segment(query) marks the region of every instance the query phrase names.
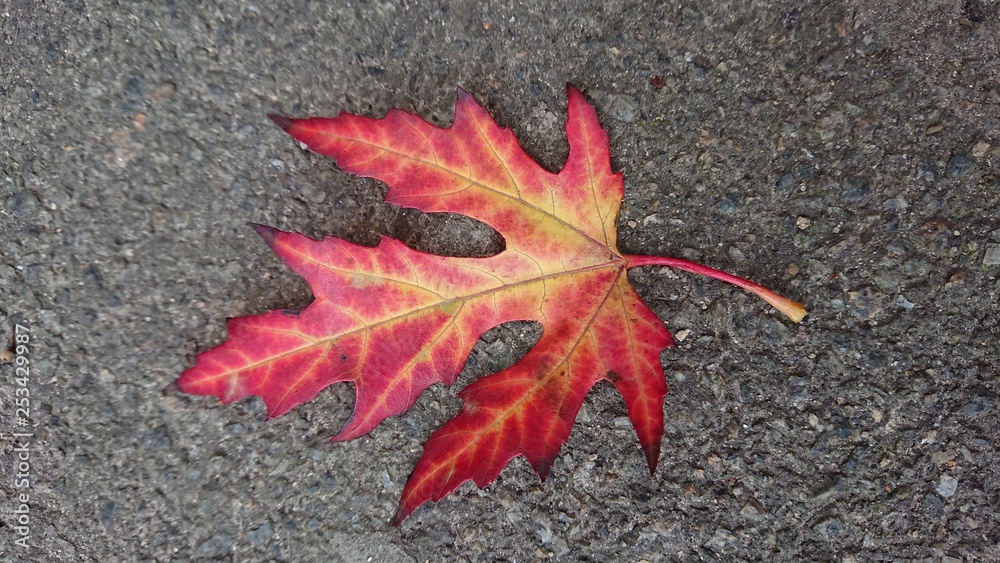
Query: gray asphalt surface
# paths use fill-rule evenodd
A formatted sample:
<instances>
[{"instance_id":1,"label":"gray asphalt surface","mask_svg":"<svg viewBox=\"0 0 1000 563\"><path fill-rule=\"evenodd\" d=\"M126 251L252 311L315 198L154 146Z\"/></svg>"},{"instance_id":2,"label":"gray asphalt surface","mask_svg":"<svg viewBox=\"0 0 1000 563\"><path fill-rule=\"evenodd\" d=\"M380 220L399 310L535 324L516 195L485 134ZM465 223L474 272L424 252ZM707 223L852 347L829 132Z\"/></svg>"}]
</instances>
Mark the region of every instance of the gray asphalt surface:
<instances>
[{"instance_id":1,"label":"gray asphalt surface","mask_svg":"<svg viewBox=\"0 0 1000 563\"><path fill-rule=\"evenodd\" d=\"M174 560L292 561L561 560L606 561L1000 561L1000 469L997 464L1000 293L1000 6L993 0L768 2L502 2L140 2L7 0L0 9L0 327L8 340L18 324L28 330L27 354L6 350L0 367L0 553L5 561ZM584 90L610 133L614 168L624 171L626 190L618 244L624 252L687 257L755 280L808 305L810 314L800 326L788 322L752 296L718 282L647 267L629 274L640 294L682 341L661 355L671 389L665 408L667 428L659 471L650 479L620 398L607 384L595 388L545 484L518 459L485 492L467 484L439 503L424 506L398 529L388 526L403 484L430 432L459 410L456 388L515 361L540 333L537 325L509 325L486 334L455 389L431 388L409 413L348 444L326 443L351 411L352 388L339 385L285 416L268 422L257 398L228 406L173 391L172 383L196 354L225 340L224 318L308 304L310 292L257 238L248 221L372 245L383 232L421 249L452 254L485 255L499 247L494 233L465 219L403 211L380 202L386 187L339 172L330 160L305 152L264 115L381 114L401 106L443 126L451 122L456 85L469 90L547 168L557 171L568 153L563 134L566 81ZM30 415L19 420L16 400L30 395ZM17 356L30 365L30 377L17 379Z\"/></svg>"}]
</instances>

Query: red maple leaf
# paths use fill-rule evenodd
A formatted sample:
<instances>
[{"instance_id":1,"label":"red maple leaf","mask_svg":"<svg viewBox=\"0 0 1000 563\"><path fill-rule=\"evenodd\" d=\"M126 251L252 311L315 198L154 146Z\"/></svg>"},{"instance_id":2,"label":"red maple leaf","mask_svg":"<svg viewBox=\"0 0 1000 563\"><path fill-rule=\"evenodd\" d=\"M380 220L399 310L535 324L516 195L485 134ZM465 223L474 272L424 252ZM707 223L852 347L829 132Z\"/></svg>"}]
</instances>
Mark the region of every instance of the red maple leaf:
<instances>
[{"instance_id":1,"label":"red maple leaf","mask_svg":"<svg viewBox=\"0 0 1000 563\"><path fill-rule=\"evenodd\" d=\"M470 95L459 89L454 124L445 130L395 108L380 120L346 114L330 119L273 119L282 128L315 151L334 158L345 172L379 179L390 186L386 201L428 212L458 212L489 224L506 238L506 250L488 258L443 257L413 250L386 236L374 249L331 237L321 241L263 226L255 227L272 249L310 284L316 299L301 312L280 311L229 320L229 340L202 354L177 382L183 392L217 396L226 404L254 394L264 399L270 419L308 401L332 383L350 381L356 386L356 409L334 441L366 435L386 417L404 413L431 383L453 384L480 334L506 321L533 320L542 323L543 333L536 345L516 365L471 383L458 394L465 404L460 413L431 435L405 488L394 521L398 524L426 500L438 500L468 479L485 488L515 456L522 454L544 480L588 392L599 379L609 380L623 396L651 473L656 469L663 430L663 396L668 392L658 353L674 343L669 333L626 280L627 267L665 265L731 282L760 296L797 322L806 314L803 307L749 281L680 259L624 255L616 247L617 216L623 193L622 176L610 169L608 138L593 109L577 89L569 85L567 133L570 149L568 160L558 175L548 172L526 155L509 129L501 129Z\"/></svg>"}]
</instances>

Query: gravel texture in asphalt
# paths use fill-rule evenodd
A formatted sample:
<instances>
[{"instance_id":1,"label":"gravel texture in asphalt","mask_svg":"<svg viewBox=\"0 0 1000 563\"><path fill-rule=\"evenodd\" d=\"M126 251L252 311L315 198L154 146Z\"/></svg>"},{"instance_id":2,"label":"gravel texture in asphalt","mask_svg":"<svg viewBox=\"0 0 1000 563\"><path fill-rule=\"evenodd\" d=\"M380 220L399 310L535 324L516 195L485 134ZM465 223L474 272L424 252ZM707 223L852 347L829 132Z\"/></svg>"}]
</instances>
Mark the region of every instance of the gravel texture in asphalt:
<instances>
[{"instance_id":1,"label":"gravel texture in asphalt","mask_svg":"<svg viewBox=\"0 0 1000 563\"><path fill-rule=\"evenodd\" d=\"M991 0L912 2L897 0L658 2L615 1L145 2L8 0L0 6L0 335L0 434L0 556L8 561L171 560L295 561L560 560L607 561L995 561L1000 559L1000 468L997 463L1000 350L1000 5ZM686 257L751 279L807 304L811 314L797 326L739 288L659 267L635 269L629 279L680 341L661 357L670 387L661 465L651 479L616 390L602 383L592 391L546 483L518 458L485 491L468 484L394 528L387 524L426 436L461 408L455 390L518 359L541 334L536 323L504 324L480 340L455 388L431 387L410 412L349 443L327 443L352 410L353 388L333 385L312 402L268 422L259 398L228 405L179 393L172 384L197 354L225 340L225 318L308 304L312 294L256 236L248 221L371 245L384 233L420 249L455 255L488 255L503 245L493 230L459 216L423 214L382 203L385 185L341 173L331 160L305 151L267 119L266 114L333 116L342 111L378 117L397 106L445 127L452 119L456 85L467 89L549 170L559 170L568 152L563 130L567 81L583 89L610 135L613 168L624 172L626 194L619 222L619 248L628 253ZM30 414L16 410L29 397Z\"/></svg>"}]
</instances>

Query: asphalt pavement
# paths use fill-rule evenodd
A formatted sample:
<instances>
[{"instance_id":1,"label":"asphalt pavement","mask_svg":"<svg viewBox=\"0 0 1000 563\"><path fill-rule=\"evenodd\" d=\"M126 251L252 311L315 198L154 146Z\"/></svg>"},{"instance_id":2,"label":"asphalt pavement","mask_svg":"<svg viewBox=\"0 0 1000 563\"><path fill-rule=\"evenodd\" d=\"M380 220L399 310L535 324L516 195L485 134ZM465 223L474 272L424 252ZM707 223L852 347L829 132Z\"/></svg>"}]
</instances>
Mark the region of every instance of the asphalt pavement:
<instances>
[{"instance_id":1,"label":"asphalt pavement","mask_svg":"<svg viewBox=\"0 0 1000 563\"><path fill-rule=\"evenodd\" d=\"M888 0L662 2L590 1L129 2L8 0L0 6L0 335L9 342L0 348L0 558L6 561L821 561L1000 561L998 372L1000 361L1000 5L991 0L916 2ZM493 230L458 216L425 214L384 204L385 185L342 173L331 160L305 151L267 118L267 114L333 116L342 111L377 117L397 106L446 127L452 120L457 86L468 91L548 169L558 170L568 155L564 132L567 82L582 89L609 133L613 167L624 172L626 194L619 222L619 247L627 253L685 257L752 279L808 306L805 322L792 324L754 297L726 284L660 268L640 268L628 274L640 294L679 340L661 356L670 389L660 467L651 478L620 398L610 384L596 386L544 484L519 458L483 491L468 483L441 501L423 506L398 529L389 525L403 485L430 433L459 410L458 388L516 361L541 334L536 323L507 324L484 335L455 388L433 387L404 415L349 443L327 443L352 411L353 388L334 385L313 401L269 422L257 398L228 405L178 392L173 383L199 353L225 341L225 318L309 304L309 288L275 258L248 222L373 245L385 233L419 249L454 255L488 255L504 245Z\"/></svg>"}]
</instances>

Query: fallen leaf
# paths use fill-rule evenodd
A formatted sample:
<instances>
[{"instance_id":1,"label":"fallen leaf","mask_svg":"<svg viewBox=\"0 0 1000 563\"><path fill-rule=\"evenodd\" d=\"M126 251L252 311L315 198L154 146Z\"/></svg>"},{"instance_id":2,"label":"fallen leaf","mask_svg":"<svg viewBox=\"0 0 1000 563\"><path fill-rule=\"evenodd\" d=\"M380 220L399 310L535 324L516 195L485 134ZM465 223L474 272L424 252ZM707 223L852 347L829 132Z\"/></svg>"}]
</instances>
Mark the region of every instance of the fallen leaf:
<instances>
[{"instance_id":1,"label":"fallen leaf","mask_svg":"<svg viewBox=\"0 0 1000 563\"><path fill-rule=\"evenodd\" d=\"M534 319L544 326L537 345L517 364L472 383L458 393L465 405L459 414L431 435L403 493L394 521L397 525L425 501L440 499L468 479L485 488L515 456L523 455L543 480L565 441L587 392L598 380L609 380L623 396L651 473L657 465L663 431L663 396L668 392L658 353L674 343L665 327L627 282L626 268L652 265L673 267L727 281L754 292L797 322L806 314L802 306L748 281L685 260L622 254L616 247L617 216L623 193L622 175L610 169L608 137L591 106L577 89L570 85L567 128L570 155L561 173L549 173L525 154L510 129L501 129L470 95L459 89L453 126L443 130L411 114L393 109L382 120L346 114L330 119L272 119L310 149L333 158L343 170L361 176L378 178L390 186L386 201L428 212L458 212L489 224L506 238L506 250L488 258L443 257L416 251L387 236L373 249L330 237L321 241L263 226L255 228L276 253L310 284L316 299L302 311L283 310L229 320L229 340L202 354L177 382L183 392L216 396L226 404L254 394L263 398L270 417L280 416L335 382L352 382L357 390L354 412L334 441L347 440L368 433L385 418L406 412L424 389L434 383L453 384L480 335L503 322Z\"/></svg>"}]
</instances>

